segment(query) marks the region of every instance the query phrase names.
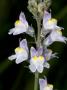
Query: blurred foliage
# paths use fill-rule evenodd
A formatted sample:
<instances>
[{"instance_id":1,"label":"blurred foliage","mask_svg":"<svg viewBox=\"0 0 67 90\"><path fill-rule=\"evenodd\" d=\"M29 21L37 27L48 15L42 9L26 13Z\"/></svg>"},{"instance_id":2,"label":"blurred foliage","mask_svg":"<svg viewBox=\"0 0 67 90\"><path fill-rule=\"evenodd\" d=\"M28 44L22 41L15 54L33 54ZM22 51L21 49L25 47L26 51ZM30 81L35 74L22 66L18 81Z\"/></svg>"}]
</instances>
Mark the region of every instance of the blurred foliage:
<instances>
[{"instance_id":1,"label":"blurred foliage","mask_svg":"<svg viewBox=\"0 0 67 90\"><path fill-rule=\"evenodd\" d=\"M28 68L26 68L23 66L27 64L26 63L22 63L18 65L17 66L14 62L10 62L8 59L8 56L12 54L14 49L14 48L18 46L18 42L19 42L18 40L20 37L25 38L26 35L10 36L8 34L9 29L13 27L14 25L15 20L18 19L19 14L21 11L21 10L25 13L26 17L29 22L29 24L33 23L32 24L36 30L35 22L36 24L36 22L32 17L30 12L28 11L27 6L27 0L0 0L0 90L6 90L4 89L9 90L33 90L34 78L34 74L31 73ZM41 77L45 74L47 76L48 80L48 82L53 84L54 86L54 90L67 90L67 56L66 58L67 54L67 43L66 45L64 44L55 42L54 44L50 46L54 52L58 52L59 59L54 59L50 61L51 67L49 70L45 69L42 75L41 73L40 76ZM52 4L50 8L51 8L52 12L52 16L58 19L58 25L63 27L66 29L64 30L63 31L63 35L67 36L67 1L65 0L52 0ZM28 41L31 40L29 36L27 36Z\"/></svg>"}]
</instances>

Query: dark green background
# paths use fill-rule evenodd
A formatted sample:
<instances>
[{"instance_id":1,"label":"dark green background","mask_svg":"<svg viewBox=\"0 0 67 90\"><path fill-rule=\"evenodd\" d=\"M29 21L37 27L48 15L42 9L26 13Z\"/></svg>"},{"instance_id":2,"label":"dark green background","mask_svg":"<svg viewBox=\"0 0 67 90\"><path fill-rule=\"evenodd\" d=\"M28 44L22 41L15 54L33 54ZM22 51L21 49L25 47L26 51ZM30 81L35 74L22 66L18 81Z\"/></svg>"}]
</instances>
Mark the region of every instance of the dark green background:
<instances>
[{"instance_id":1,"label":"dark green background","mask_svg":"<svg viewBox=\"0 0 67 90\"><path fill-rule=\"evenodd\" d=\"M9 29L13 27L15 25L13 25L15 21L16 20L17 20L19 15L22 9L23 13L24 12L29 23L30 24L31 24L31 22L35 29L36 27L36 21L32 18L31 14L32 15L28 10L27 7L28 3L27 5L27 0L0 0L0 90L33 90L34 78L34 74L33 74L28 70L30 69L23 67L27 65L28 64L24 62L18 65L15 64L15 62L12 62L7 59L9 55L10 56L13 52L14 54L14 48L16 48L17 47L19 43L18 39L21 38L25 38L26 36L28 41L31 40L30 37L24 34L25 35L9 36L8 33ZM43 77L41 76L46 75L48 79L48 82L53 84L54 86L54 90L67 90L67 43L66 45L62 43L58 43L56 42L50 46L54 52L58 52L59 59L54 59L50 61L51 67L49 70L45 69L43 73L43 74L40 75L40 77ZM51 7L50 7L52 11L52 16L56 18L57 20L58 18L58 25L64 27L65 29L63 31L63 35L66 36L67 36L67 1L65 0L53 0L52 3Z\"/></svg>"}]
</instances>

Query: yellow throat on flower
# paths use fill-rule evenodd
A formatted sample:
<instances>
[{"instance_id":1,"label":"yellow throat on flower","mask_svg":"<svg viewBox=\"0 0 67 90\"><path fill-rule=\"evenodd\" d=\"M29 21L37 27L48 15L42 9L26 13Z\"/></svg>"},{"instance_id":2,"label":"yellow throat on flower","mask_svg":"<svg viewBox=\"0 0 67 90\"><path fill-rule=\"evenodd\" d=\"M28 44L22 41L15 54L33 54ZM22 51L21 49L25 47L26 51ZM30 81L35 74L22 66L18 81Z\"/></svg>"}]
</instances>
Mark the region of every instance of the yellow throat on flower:
<instances>
[{"instance_id":1,"label":"yellow throat on flower","mask_svg":"<svg viewBox=\"0 0 67 90\"><path fill-rule=\"evenodd\" d=\"M57 20L53 18L52 18L48 20L48 23L52 24L55 23L57 24Z\"/></svg>"},{"instance_id":2,"label":"yellow throat on flower","mask_svg":"<svg viewBox=\"0 0 67 90\"><path fill-rule=\"evenodd\" d=\"M20 53L24 51L24 48L17 47L15 50L15 52L16 52Z\"/></svg>"},{"instance_id":3,"label":"yellow throat on flower","mask_svg":"<svg viewBox=\"0 0 67 90\"><path fill-rule=\"evenodd\" d=\"M16 20L15 25L18 25L22 23L20 20Z\"/></svg>"},{"instance_id":4,"label":"yellow throat on flower","mask_svg":"<svg viewBox=\"0 0 67 90\"><path fill-rule=\"evenodd\" d=\"M52 84L48 84L45 88L45 90L52 90L53 89L53 85Z\"/></svg>"},{"instance_id":5,"label":"yellow throat on flower","mask_svg":"<svg viewBox=\"0 0 67 90\"><path fill-rule=\"evenodd\" d=\"M34 61L41 60L41 61L45 59L44 58L43 56L34 56L33 59Z\"/></svg>"}]
</instances>

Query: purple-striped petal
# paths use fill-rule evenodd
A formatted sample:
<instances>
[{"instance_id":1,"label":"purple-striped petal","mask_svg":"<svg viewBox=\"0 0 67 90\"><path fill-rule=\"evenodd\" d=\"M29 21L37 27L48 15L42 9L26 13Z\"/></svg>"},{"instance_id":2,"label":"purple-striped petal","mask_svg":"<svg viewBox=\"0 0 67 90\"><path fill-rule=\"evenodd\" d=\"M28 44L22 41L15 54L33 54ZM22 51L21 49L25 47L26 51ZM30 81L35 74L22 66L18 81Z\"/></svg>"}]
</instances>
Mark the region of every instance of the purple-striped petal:
<instances>
[{"instance_id":1,"label":"purple-striped petal","mask_svg":"<svg viewBox=\"0 0 67 90\"><path fill-rule=\"evenodd\" d=\"M23 12L21 12L19 16L19 20L24 21L22 20L26 20L25 16Z\"/></svg>"},{"instance_id":2,"label":"purple-striped petal","mask_svg":"<svg viewBox=\"0 0 67 90\"><path fill-rule=\"evenodd\" d=\"M20 41L20 47L26 49L28 52L27 40L26 39L22 39L24 40Z\"/></svg>"},{"instance_id":3,"label":"purple-striped petal","mask_svg":"<svg viewBox=\"0 0 67 90\"><path fill-rule=\"evenodd\" d=\"M46 11L45 10L43 20L43 24L45 24L50 18L51 20L51 13L50 13Z\"/></svg>"},{"instance_id":4,"label":"purple-striped petal","mask_svg":"<svg viewBox=\"0 0 67 90\"><path fill-rule=\"evenodd\" d=\"M47 80L45 79L39 79L40 90L44 90L44 87L47 86Z\"/></svg>"},{"instance_id":5,"label":"purple-striped petal","mask_svg":"<svg viewBox=\"0 0 67 90\"><path fill-rule=\"evenodd\" d=\"M30 51L31 57L37 56L37 52L35 48L33 47L31 47Z\"/></svg>"},{"instance_id":6,"label":"purple-striped petal","mask_svg":"<svg viewBox=\"0 0 67 90\"><path fill-rule=\"evenodd\" d=\"M36 51L38 52L38 56L42 55L43 51L43 47L42 46Z\"/></svg>"}]
</instances>

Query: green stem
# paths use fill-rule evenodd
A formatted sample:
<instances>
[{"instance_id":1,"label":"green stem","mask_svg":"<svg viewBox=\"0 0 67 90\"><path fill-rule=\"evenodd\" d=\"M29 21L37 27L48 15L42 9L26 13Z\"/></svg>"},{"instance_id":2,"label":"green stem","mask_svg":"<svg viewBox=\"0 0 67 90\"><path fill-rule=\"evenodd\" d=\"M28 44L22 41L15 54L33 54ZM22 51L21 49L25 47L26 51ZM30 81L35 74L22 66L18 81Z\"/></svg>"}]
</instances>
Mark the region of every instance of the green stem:
<instances>
[{"instance_id":1,"label":"green stem","mask_svg":"<svg viewBox=\"0 0 67 90\"><path fill-rule=\"evenodd\" d=\"M38 31L37 38L37 48L39 48L41 43L40 32L41 34L41 19L39 18L38 17L37 22Z\"/></svg>"},{"instance_id":2,"label":"green stem","mask_svg":"<svg viewBox=\"0 0 67 90\"><path fill-rule=\"evenodd\" d=\"M34 90L38 90L38 81L39 75L37 71L35 73L35 79L34 86Z\"/></svg>"},{"instance_id":3,"label":"green stem","mask_svg":"<svg viewBox=\"0 0 67 90\"><path fill-rule=\"evenodd\" d=\"M37 26L38 30L37 37L37 43L36 44L37 48L39 48L41 43L41 39L40 41L41 37L40 39L41 27L41 19L39 18L37 18ZM39 74L36 70L35 74L35 78L34 85L34 90L38 90L38 84L39 78Z\"/></svg>"}]
</instances>

